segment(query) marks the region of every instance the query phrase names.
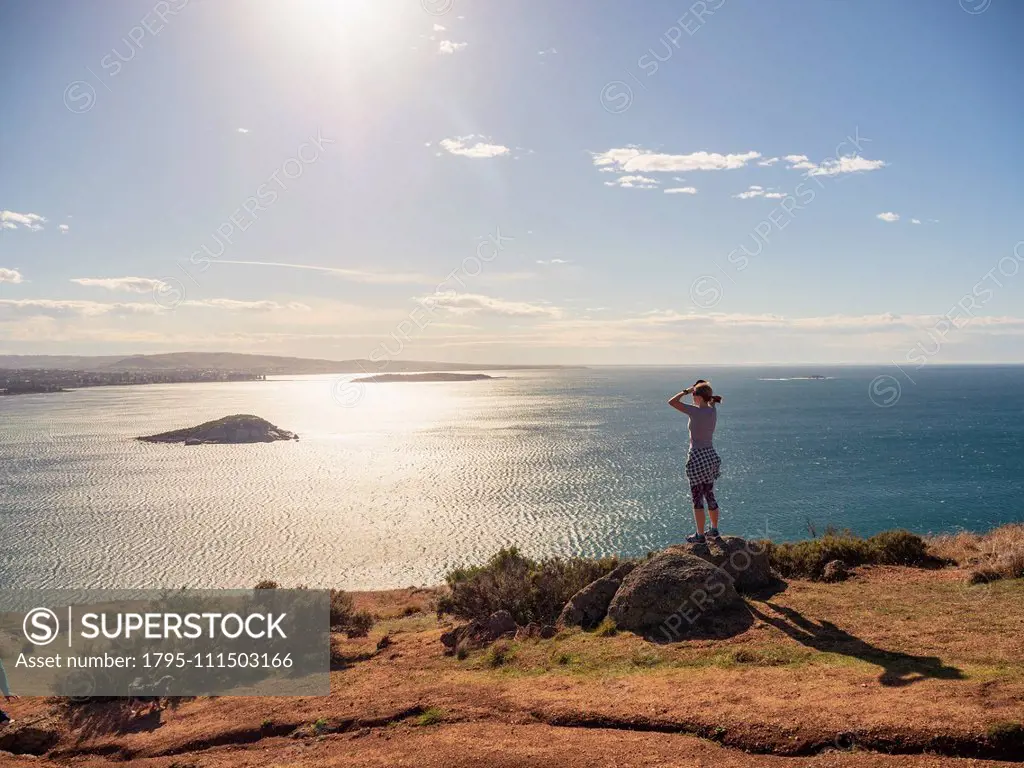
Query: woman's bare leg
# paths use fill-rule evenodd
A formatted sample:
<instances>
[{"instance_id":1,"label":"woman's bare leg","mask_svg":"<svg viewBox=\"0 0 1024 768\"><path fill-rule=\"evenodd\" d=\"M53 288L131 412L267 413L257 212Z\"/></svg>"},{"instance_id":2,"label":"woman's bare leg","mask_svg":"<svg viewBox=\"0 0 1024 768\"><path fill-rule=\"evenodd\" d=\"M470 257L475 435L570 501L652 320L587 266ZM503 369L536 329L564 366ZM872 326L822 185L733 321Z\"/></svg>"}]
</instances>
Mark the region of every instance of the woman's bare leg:
<instances>
[{"instance_id":1,"label":"woman's bare leg","mask_svg":"<svg viewBox=\"0 0 1024 768\"><path fill-rule=\"evenodd\" d=\"M704 507L694 507L694 515L697 531L702 536L705 532L706 520Z\"/></svg>"},{"instance_id":2,"label":"woman's bare leg","mask_svg":"<svg viewBox=\"0 0 1024 768\"><path fill-rule=\"evenodd\" d=\"M719 508L708 509L708 515L709 513L712 528L717 529L719 520Z\"/></svg>"}]
</instances>

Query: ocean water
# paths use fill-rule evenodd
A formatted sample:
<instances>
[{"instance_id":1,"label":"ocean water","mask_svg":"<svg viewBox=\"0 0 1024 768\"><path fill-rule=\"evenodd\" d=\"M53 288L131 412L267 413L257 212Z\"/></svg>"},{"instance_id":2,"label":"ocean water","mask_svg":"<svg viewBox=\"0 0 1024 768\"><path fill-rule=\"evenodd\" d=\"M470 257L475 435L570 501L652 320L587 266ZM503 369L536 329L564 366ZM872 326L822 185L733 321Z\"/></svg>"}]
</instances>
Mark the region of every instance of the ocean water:
<instances>
[{"instance_id":1,"label":"ocean water","mask_svg":"<svg viewBox=\"0 0 1024 768\"><path fill-rule=\"evenodd\" d=\"M685 477L686 419L667 406L667 398L699 376L709 378L724 398L715 442L725 464L717 487L724 533L792 540L831 524L866 534L893 527L929 532L987 528L1024 517L1024 367L925 368L909 375L888 368L611 368L511 372L505 378L478 382L373 384L346 390L340 406L334 395L339 377L282 377L264 382L97 388L66 393L0 398L0 587L246 587L261 579L354 589L437 583L451 567L482 561L500 547L515 544L531 555L637 555L678 541L693 528ZM302 435L298 443L192 447L145 444L133 438L232 414L253 413Z\"/></svg>"}]
</instances>

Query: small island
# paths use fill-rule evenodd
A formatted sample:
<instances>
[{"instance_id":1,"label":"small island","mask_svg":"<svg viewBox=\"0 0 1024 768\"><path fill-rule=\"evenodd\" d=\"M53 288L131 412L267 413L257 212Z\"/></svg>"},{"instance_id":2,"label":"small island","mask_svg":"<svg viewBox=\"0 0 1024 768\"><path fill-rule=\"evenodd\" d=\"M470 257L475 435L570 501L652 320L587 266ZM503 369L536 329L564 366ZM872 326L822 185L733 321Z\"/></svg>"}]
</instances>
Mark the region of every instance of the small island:
<instances>
[{"instance_id":1,"label":"small island","mask_svg":"<svg viewBox=\"0 0 1024 768\"><path fill-rule=\"evenodd\" d=\"M141 441L156 443L182 443L186 445L263 443L284 440L298 440L298 434L284 430L257 416L245 414L236 414L188 428L180 429L154 435L135 438Z\"/></svg>"},{"instance_id":2,"label":"small island","mask_svg":"<svg viewBox=\"0 0 1024 768\"><path fill-rule=\"evenodd\" d=\"M453 382L487 380L501 378L478 373L471 374L439 372L429 372L427 373L403 374L380 374L352 380L356 383L380 383L403 382Z\"/></svg>"}]
</instances>

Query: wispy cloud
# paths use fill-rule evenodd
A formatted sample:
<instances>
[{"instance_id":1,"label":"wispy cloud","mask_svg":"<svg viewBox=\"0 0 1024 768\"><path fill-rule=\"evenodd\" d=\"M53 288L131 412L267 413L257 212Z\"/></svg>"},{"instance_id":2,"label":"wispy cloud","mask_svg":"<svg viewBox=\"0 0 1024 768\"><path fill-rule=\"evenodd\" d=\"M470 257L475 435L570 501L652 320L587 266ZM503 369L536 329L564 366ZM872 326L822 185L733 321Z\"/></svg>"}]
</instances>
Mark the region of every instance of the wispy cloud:
<instances>
[{"instance_id":1,"label":"wispy cloud","mask_svg":"<svg viewBox=\"0 0 1024 768\"><path fill-rule=\"evenodd\" d=\"M773 157L769 158L766 158L758 162L757 165L763 167L768 167L772 166L777 163L781 159L778 157Z\"/></svg>"},{"instance_id":2,"label":"wispy cloud","mask_svg":"<svg viewBox=\"0 0 1024 768\"><path fill-rule=\"evenodd\" d=\"M0 316L5 311L28 315L62 316L67 315L96 316L110 314L159 314L164 310L154 302L140 303L109 303L86 301L39 299L28 299L10 300L0 299Z\"/></svg>"},{"instance_id":3,"label":"wispy cloud","mask_svg":"<svg viewBox=\"0 0 1024 768\"><path fill-rule=\"evenodd\" d=\"M144 294L163 288L166 284L162 280L148 278L127 276L118 278L72 278L71 282L83 286L100 288L115 291Z\"/></svg>"},{"instance_id":4,"label":"wispy cloud","mask_svg":"<svg viewBox=\"0 0 1024 768\"><path fill-rule=\"evenodd\" d=\"M877 170L886 166L885 161L868 159L857 155L853 155L828 159L819 164L814 163L805 155L788 155L783 158L788 164L790 170L806 170L809 176L832 176L849 173L861 173Z\"/></svg>"},{"instance_id":5,"label":"wispy cloud","mask_svg":"<svg viewBox=\"0 0 1024 768\"><path fill-rule=\"evenodd\" d=\"M876 214L876 218L880 220L888 223L892 223L897 221L900 219L900 215L896 213L892 212L884 212Z\"/></svg>"},{"instance_id":6,"label":"wispy cloud","mask_svg":"<svg viewBox=\"0 0 1024 768\"><path fill-rule=\"evenodd\" d=\"M16 269L4 268L0 268L0 283L18 284L23 282L23 275Z\"/></svg>"},{"instance_id":7,"label":"wispy cloud","mask_svg":"<svg viewBox=\"0 0 1024 768\"><path fill-rule=\"evenodd\" d=\"M433 294L416 299L425 306L433 308L442 308L457 313L482 313L512 317L536 317L559 318L563 315L562 309L548 305L525 302L510 301L478 294L469 294L452 292Z\"/></svg>"},{"instance_id":8,"label":"wispy cloud","mask_svg":"<svg viewBox=\"0 0 1024 768\"><path fill-rule=\"evenodd\" d=\"M69 225L63 224L61 224L57 226L62 235L63 234L67 234L70 228Z\"/></svg>"},{"instance_id":9,"label":"wispy cloud","mask_svg":"<svg viewBox=\"0 0 1024 768\"><path fill-rule=\"evenodd\" d=\"M39 315L55 317L74 315L93 317L115 314L129 314L158 315L169 311L154 302L100 302L79 300L38 299L0 300L0 317L6 312L27 315ZM247 301L220 298L203 300L191 300L182 302L178 307L221 310L231 312L257 312L306 311L310 309L307 305L297 302L281 303L267 300Z\"/></svg>"},{"instance_id":10,"label":"wispy cloud","mask_svg":"<svg viewBox=\"0 0 1024 768\"><path fill-rule=\"evenodd\" d=\"M434 24L433 25L433 31L437 32L438 31L445 31L446 27L440 24L436 23Z\"/></svg>"},{"instance_id":11,"label":"wispy cloud","mask_svg":"<svg viewBox=\"0 0 1024 768\"><path fill-rule=\"evenodd\" d=\"M911 223L915 225L919 225L922 223L921 220L916 218L911 218Z\"/></svg>"},{"instance_id":12,"label":"wispy cloud","mask_svg":"<svg viewBox=\"0 0 1024 768\"><path fill-rule=\"evenodd\" d=\"M237 132L241 134L246 134L250 132L249 129L240 127L238 129L237 127Z\"/></svg>"},{"instance_id":13,"label":"wispy cloud","mask_svg":"<svg viewBox=\"0 0 1024 768\"><path fill-rule=\"evenodd\" d=\"M447 40L440 41L438 53L442 54L449 55L465 49L468 43L464 42L454 42Z\"/></svg>"},{"instance_id":14,"label":"wispy cloud","mask_svg":"<svg viewBox=\"0 0 1024 768\"><path fill-rule=\"evenodd\" d=\"M375 284L415 284L419 283L428 284L436 281L422 274L401 272L376 272L363 270L294 263L218 259L210 263L255 266L261 266L314 271L332 274L355 282Z\"/></svg>"},{"instance_id":15,"label":"wispy cloud","mask_svg":"<svg viewBox=\"0 0 1024 768\"><path fill-rule=\"evenodd\" d=\"M507 146L492 143L484 137L469 135L461 137L444 139L440 141L440 146L446 151L454 155L476 159L492 158L509 154L510 150ZM470 144L475 139L485 139L480 141Z\"/></svg>"},{"instance_id":16,"label":"wispy cloud","mask_svg":"<svg viewBox=\"0 0 1024 768\"><path fill-rule=\"evenodd\" d=\"M697 194L697 188L690 186L683 187L679 187L667 188L662 191L666 194L685 194L692 195Z\"/></svg>"},{"instance_id":17,"label":"wispy cloud","mask_svg":"<svg viewBox=\"0 0 1024 768\"><path fill-rule=\"evenodd\" d=\"M688 154L676 154L656 153L636 147L612 148L601 153L591 153L594 165L603 169L642 173L653 172L686 172L702 170L730 170L744 167L751 161L761 157L760 153L753 151L743 153L723 154L701 151Z\"/></svg>"},{"instance_id":18,"label":"wispy cloud","mask_svg":"<svg viewBox=\"0 0 1024 768\"><path fill-rule=\"evenodd\" d=\"M220 309L235 312L268 312L291 311L311 311L309 306L299 302L280 303L275 301L263 300L249 301L218 298L205 300L191 300L182 302L180 306L202 308L209 308Z\"/></svg>"},{"instance_id":19,"label":"wispy cloud","mask_svg":"<svg viewBox=\"0 0 1024 768\"><path fill-rule=\"evenodd\" d=\"M570 260L566 260L559 258L556 258L548 260L537 260L536 263L542 265L562 265L569 264L572 262Z\"/></svg>"},{"instance_id":20,"label":"wispy cloud","mask_svg":"<svg viewBox=\"0 0 1024 768\"><path fill-rule=\"evenodd\" d=\"M21 213L5 210L0 210L0 229L15 229L21 226L33 231L38 231L42 229L42 224L48 220L44 217L34 213Z\"/></svg>"},{"instance_id":21,"label":"wispy cloud","mask_svg":"<svg viewBox=\"0 0 1024 768\"><path fill-rule=\"evenodd\" d=\"M756 185L750 185L746 191L731 196L737 199L750 199L763 197L769 199L781 199L785 197L785 193L779 191L772 188L766 188Z\"/></svg>"},{"instance_id":22,"label":"wispy cloud","mask_svg":"<svg viewBox=\"0 0 1024 768\"><path fill-rule=\"evenodd\" d=\"M626 188L635 188L648 189L655 188L659 183L657 180L639 175L628 175L622 176L615 180L603 182L605 186L616 186Z\"/></svg>"}]
</instances>

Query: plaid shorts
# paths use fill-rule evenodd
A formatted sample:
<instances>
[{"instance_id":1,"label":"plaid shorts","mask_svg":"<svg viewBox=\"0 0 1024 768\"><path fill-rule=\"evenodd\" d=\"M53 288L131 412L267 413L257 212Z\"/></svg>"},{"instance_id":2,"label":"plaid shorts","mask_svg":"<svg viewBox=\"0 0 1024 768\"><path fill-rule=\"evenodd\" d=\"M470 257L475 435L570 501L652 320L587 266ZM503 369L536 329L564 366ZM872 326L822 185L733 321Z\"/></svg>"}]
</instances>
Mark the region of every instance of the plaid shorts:
<instances>
[{"instance_id":1,"label":"plaid shorts","mask_svg":"<svg viewBox=\"0 0 1024 768\"><path fill-rule=\"evenodd\" d=\"M721 460L714 448L710 447L691 449L688 455L685 468L687 478L691 486L703 483L713 483L720 475Z\"/></svg>"}]
</instances>

